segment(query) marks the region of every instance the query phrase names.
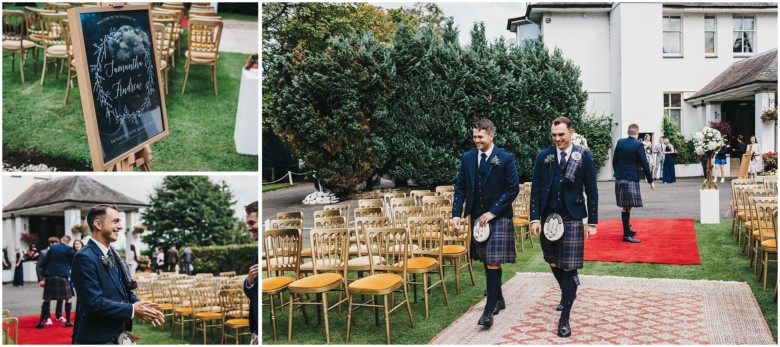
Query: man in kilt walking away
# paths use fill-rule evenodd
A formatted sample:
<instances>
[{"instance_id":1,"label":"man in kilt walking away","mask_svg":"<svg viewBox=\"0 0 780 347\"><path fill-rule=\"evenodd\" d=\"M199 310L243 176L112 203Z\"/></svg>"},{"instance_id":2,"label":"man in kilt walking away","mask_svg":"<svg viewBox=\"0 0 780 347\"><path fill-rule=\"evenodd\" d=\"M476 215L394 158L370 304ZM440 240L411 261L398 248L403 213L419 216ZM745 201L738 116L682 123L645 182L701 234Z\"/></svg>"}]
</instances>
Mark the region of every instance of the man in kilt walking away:
<instances>
[{"instance_id":1,"label":"man in kilt walking away","mask_svg":"<svg viewBox=\"0 0 780 347\"><path fill-rule=\"evenodd\" d=\"M549 240L544 232L540 237L543 255L558 283L561 290L561 302L555 310L561 311L558 327L558 337L571 337L569 318L579 283L577 270L583 267L585 233L589 237L595 235L598 221L598 193L595 167L591 152L582 147L573 145L571 141L574 131L571 121L565 117L558 117L553 122L551 128L552 139L555 145L540 150L535 160L530 205L531 231L538 237L548 216L559 217L563 222L563 235L553 241ZM582 220L588 217L588 225L584 228ZM587 195L587 204L583 195L583 190ZM558 223L552 222L551 226Z\"/></svg>"},{"instance_id":2,"label":"man in kilt walking away","mask_svg":"<svg viewBox=\"0 0 780 347\"><path fill-rule=\"evenodd\" d=\"M481 119L473 125L473 138L476 148L465 153L462 157L455 185L451 225L457 231L461 226L459 220L461 216L470 216L472 226L477 223L481 226L490 225L490 236L481 243L472 239L471 250L471 259L480 260L485 266L487 294L487 302L483 313L477 324L489 328L493 323L493 317L507 307L501 290L502 263L515 263L515 258L512 202L519 193L519 181L514 154L494 146L495 127L489 119Z\"/></svg>"},{"instance_id":3,"label":"man in kilt walking away","mask_svg":"<svg viewBox=\"0 0 780 347\"><path fill-rule=\"evenodd\" d=\"M630 214L632 207L643 207L641 196L639 183L640 177L640 170L644 171L645 178L651 186L651 190L655 188L653 181L653 175L646 158L644 146L638 139L639 133L639 127L636 123L628 126L628 137L623 139L618 140L614 152L612 162L615 180L615 190L617 206L622 208L623 242L638 243L641 241L634 237L637 232L630 229Z\"/></svg>"},{"instance_id":4,"label":"man in kilt walking away","mask_svg":"<svg viewBox=\"0 0 780 347\"><path fill-rule=\"evenodd\" d=\"M43 328L45 320L50 317L50 300L65 300L66 327L74 326L70 319L71 304L70 299L73 293L71 288L69 278L71 270L71 265L76 252L66 244L61 243L57 237L52 236L48 240L51 246L49 248L42 265L43 273L43 280L39 283L44 287L41 319L36 328L39 329Z\"/></svg>"}]
</instances>

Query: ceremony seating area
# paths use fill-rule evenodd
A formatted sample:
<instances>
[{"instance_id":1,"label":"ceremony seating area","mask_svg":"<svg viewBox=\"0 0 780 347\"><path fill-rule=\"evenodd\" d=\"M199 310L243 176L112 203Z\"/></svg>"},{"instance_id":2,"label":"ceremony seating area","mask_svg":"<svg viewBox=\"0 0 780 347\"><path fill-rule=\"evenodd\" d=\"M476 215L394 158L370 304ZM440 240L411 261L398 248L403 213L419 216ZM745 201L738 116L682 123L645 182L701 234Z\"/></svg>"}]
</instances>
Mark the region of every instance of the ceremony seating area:
<instances>
[{"instance_id":1,"label":"ceremony seating area","mask_svg":"<svg viewBox=\"0 0 780 347\"><path fill-rule=\"evenodd\" d=\"M736 179L731 182L731 186L733 199L731 203L732 215L732 234L743 252L750 261L753 273L761 279L764 291L766 292L770 262L777 265L777 236L778 202L777 176L763 176L761 182L754 179ZM775 297L777 294L777 281L775 281Z\"/></svg>"},{"instance_id":2,"label":"ceremony seating area","mask_svg":"<svg viewBox=\"0 0 780 347\"><path fill-rule=\"evenodd\" d=\"M318 319L323 313L325 325L324 341L330 343L329 321L334 314L328 311L346 304L349 317L360 307L372 307L378 321L379 309L383 309L386 324L385 335L387 344L391 342L391 332L388 315L398 309L406 309L410 325L415 327L410 301L418 302L418 288L421 289L426 319L430 319L430 306L434 298L444 298L444 305L450 305L446 281L454 278L456 296L461 290L459 278L467 268L473 287L475 283L472 261L469 256L471 229L469 218L461 219L461 228L457 232L449 225L454 187L444 186L432 191L413 190L408 196L404 193L387 193L380 199L359 199L357 208L351 211L348 204L327 205L313 213L314 222L309 237L310 244L303 250L303 214L299 212L280 212L269 222L263 238L264 256L263 305L269 306L274 338L278 338L277 310L288 308L288 341L293 342L293 326L300 317L294 313L300 310L304 320L308 323L309 317L303 305L318 305ZM338 301L329 304L327 292L338 292ZM355 330L348 324L347 341L351 335L364 333ZM309 294L316 294L317 300L308 300ZM336 318L352 320L342 313ZM450 273L444 273L447 266L455 269ZM403 295L403 300L396 301L396 294ZM288 300L282 297L283 292L288 292ZM377 301L376 297L383 297L383 302Z\"/></svg>"},{"instance_id":3,"label":"ceremony seating area","mask_svg":"<svg viewBox=\"0 0 780 347\"><path fill-rule=\"evenodd\" d=\"M184 343L198 343L207 344L208 338L218 336L221 344L246 344L249 340L249 302L242 288L247 275L236 276L235 271L220 273L219 277L209 273L202 273L191 276L185 274L165 273L137 273L132 277L139 283L135 293L139 299L157 303L165 316L166 324L159 328L165 330L170 321L171 336L179 335ZM146 324L141 320L136 318L136 324ZM189 327L189 333L185 336L185 325Z\"/></svg>"}]
</instances>

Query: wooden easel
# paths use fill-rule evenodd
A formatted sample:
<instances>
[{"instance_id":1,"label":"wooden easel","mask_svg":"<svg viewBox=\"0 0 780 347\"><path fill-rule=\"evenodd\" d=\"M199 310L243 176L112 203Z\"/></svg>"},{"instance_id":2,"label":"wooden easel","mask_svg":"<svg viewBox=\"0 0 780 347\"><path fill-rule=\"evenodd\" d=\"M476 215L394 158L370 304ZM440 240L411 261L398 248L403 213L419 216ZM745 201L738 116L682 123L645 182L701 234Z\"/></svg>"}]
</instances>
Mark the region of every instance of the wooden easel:
<instances>
[{"instance_id":1,"label":"wooden easel","mask_svg":"<svg viewBox=\"0 0 780 347\"><path fill-rule=\"evenodd\" d=\"M108 167L105 171L110 172L131 171L136 167L145 172L151 172L150 165L152 159L150 146L146 145L137 152L129 154L127 157Z\"/></svg>"},{"instance_id":2,"label":"wooden easel","mask_svg":"<svg viewBox=\"0 0 780 347\"><path fill-rule=\"evenodd\" d=\"M738 176L739 179L742 179L747 178L748 174L753 145L751 143L747 148L746 153L742 155Z\"/></svg>"}]
</instances>

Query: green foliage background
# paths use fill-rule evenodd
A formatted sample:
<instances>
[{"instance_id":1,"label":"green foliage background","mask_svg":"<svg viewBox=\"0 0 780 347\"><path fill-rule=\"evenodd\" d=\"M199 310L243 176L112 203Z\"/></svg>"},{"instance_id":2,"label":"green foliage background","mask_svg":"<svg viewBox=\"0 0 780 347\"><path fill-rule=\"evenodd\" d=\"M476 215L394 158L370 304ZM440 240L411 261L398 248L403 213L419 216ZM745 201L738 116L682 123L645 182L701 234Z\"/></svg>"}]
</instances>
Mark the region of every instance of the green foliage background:
<instances>
[{"instance_id":1,"label":"green foliage background","mask_svg":"<svg viewBox=\"0 0 780 347\"><path fill-rule=\"evenodd\" d=\"M440 25L401 21L393 25L394 35L388 44L385 33L378 37L370 31L332 37L325 47L299 44L286 54L279 44L276 55L267 56L264 85L264 117L277 133L310 168L317 170L323 185L342 195L347 194L362 182L370 182L384 174L401 183L411 179L424 187L454 183L461 154L474 147L471 141L471 124L481 118L491 119L497 127L495 145L515 153L518 172L522 181L530 180L537 150L552 145L549 133L551 121L562 114L571 118L577 131L588 138L598 167L604 163L611 147L611 121L607 117L584 118L587 94L582 88L579 68L563 57L559 49L551 52L539 40L520 47L507 44L502 40L487 42L484 24L478 22L471 30L471 44L465 47L459 46L457 30L450 17Z\"/></svg>"},{"instance_id":2,"label":"green foliage background","mask_svg":"<svg viewBox=\"0 0 780 347\"><path fill-rule=\"evenodd\" d=\"M665 115L663 118L663 131L664 137L668 138L670 143L676 150L677 154L675 158L675 164L693 164L699 162L694 150L693 140L686 140L678 129L675 122L670 117Z\"/></svg>"},{"instance_id":3,"label":"green foliage background","mask_svg":"<svg viewBox=\"0 0 780 347\"><path fill-rule=\"evenodd\" d=\"M235 271L239 275L247 274L253 257L257 250L257 243L251 243L240 245L210 246L192 246L191 248L194 255L193 266L195 270L194 273L213 273L216 277L220 272L229 271Z\"/></svg>"},{"instance_id":4,"label":"green foliage background","mask_svg":"<svg viewBox=\"0 0 780 347\"><path fill-rule=\"evenodd\" d=\"M174 243L180 250L183 246L214 245L221 245L237 243L249 243L251 239L241 221L234 217L233 205L235 201L229 187L223 182L219 184L212 183L206 176L166 176L150 198L150 206L142 212L141 219L148 230L141 239L152 249L159 246L166 250Z\"/></svg>"}]
</instances>

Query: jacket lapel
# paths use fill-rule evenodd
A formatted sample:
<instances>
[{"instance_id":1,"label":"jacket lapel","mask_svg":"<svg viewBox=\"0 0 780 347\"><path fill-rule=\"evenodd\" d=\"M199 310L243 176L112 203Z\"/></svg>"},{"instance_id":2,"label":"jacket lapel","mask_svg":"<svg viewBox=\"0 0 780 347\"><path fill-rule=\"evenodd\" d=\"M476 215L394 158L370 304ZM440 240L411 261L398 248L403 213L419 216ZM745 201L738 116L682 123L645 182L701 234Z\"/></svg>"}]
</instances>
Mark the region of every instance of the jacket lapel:
<instances>
[{"instance_id":1,"label":"jacket lapel","mask_svg":"<svg viewBox=\"0 0 780 347\"><path fill-rule=\"evenodd\" d=\"M485 183L486 184L489 178L493 171L493 167L491 163L492 159L497 157L498 154L501 150L496 146L494 146L493 152L492 152L490 157L488 157L485 164L488 165L488 171L484 178L482 183L484 187Z\"/></svg>"},{"instance_id":2,"label":"jacket lapel","mask_svg":"<svg viewBox=\"0 0 780 347\"><path fill-rule=\"evenodd\" d=\"M102 255L102 252L95 242L94 240L90 240L90 247L95 254L102 269L108 272L108 276L112 279L111 280L115 287L124 299L125 295L124 290L119 279L118 271L116 267L118 264L111 268L106 268L101 259Z\"/></svg>"},{"instance_id":3,"label":"jacket lapel","mask_svg":"<svg viewBox=\"0 0 780 347\"><path fill-rule=\"evenodd\" d=\"M468 163L467 167L469 172L469 179L471 182L471 186L472 190L475 190L477 185L477 167L476 158L478 157L479 151L474 151L474 155L467 158L466 159Z\"/></svg>"}]
</instances>

